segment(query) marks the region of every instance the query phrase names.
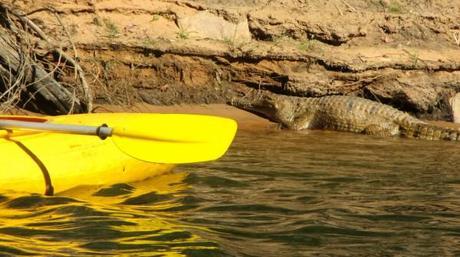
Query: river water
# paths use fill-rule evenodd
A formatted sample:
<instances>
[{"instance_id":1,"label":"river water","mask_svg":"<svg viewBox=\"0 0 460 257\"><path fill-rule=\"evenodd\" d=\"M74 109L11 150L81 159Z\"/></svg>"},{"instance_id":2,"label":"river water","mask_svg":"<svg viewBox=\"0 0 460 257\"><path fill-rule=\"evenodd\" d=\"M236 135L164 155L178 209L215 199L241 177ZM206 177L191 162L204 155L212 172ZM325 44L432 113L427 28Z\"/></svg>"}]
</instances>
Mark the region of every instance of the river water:
<instances>
[{"instance_id":1,"label":"river water","mask_svg":"<svg viewBox=\"0 0 460 257\"><path fill-rule=\"evenodd\" d=\"M136 183L111 185L100 187L79 187L51 197L3 192L0 198L0 255L84 256L89 255L146 256L460 256L460 144L449 142L435 142L390 138L385 139L346 133L315 131L300 133L282 131L248 132L240 131L233 145L225 157L216 162L179 166L174 172Z\"/></svg>"}]
</instances>

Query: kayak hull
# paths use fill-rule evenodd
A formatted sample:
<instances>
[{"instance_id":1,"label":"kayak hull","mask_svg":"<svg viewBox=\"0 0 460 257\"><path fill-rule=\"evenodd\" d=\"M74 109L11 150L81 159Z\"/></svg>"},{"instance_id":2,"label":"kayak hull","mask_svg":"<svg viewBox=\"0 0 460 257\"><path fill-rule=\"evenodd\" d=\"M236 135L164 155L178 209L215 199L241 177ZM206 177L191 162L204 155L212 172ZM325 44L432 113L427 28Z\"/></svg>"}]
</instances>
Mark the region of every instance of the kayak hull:
<instances>
[{"instance_id":1,"label":"kayak hull","mask_svg":"<svg viewBox=\"0 0 460 257\"><path fill-rule=\"evenodd\" d=\"M12 190L22 192L44 193L47 185L47 175L54 189L54 192L61 192L80 185L97 185L123 183L141 180L170 171L175 165L147 162L136 159L120 151L110 138L103 140L96 136L13 130L13 131L0 130L0 161L2 168L0 175L0 189L5 190ZM146 114L82 114L51 117L43 117L0 116L0 119L11 119L27 121L44 122L97 126L107 123L113 126L130 124L128 122L146 118Z\"/></svg>"}]
</instances>

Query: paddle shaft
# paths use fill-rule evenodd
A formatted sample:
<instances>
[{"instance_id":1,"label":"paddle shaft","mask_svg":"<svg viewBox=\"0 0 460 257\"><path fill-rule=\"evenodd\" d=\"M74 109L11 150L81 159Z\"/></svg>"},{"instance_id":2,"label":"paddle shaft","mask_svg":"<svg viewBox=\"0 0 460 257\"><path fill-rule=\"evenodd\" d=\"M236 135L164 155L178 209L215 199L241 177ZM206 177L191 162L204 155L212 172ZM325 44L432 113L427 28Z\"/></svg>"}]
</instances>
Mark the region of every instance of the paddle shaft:
<instances>
[{"instance_id":1,"label":"paddle shaft","mask_svg":"<svg viewBox=\"0 0 460 257\"><path fill-rule=\"evenodd\" d=\"M112 136L113 129L104 124L100 126L74 125L64 124L54 124L38 122L30 122L11 120L0 120L0 129L24 129L46 131L50 131L54 132L74 134L87 135L95 135L103 139Z\"/></svg>"}]
</instances>

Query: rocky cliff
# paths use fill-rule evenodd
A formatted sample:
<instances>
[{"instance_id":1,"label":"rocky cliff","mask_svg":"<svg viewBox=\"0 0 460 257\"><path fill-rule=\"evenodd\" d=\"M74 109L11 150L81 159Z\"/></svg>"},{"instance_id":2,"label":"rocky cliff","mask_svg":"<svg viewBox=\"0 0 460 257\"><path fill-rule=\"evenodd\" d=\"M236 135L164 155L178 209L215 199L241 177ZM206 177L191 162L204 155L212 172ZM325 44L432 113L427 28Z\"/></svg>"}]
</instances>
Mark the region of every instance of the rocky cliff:
<instances>
[{"instance_id":1,"label":"rocky cliff","mask_svg":"<svg viewBox=\"0 0 460 257\"><path fill-rule=\"evenodd\" d=\"M354 95L385 103L423 118L451 120L453 115L448 100L460 90L460 6L456 1L360 0L308 1L304 0L238 1L203 0L191 1L146 1L97 0L89 1L29 1L23 0L10 3L27 13L28 17L59 42L62 48L74 55L84 69L96 102L122 104L130 104L141 101L153 104L196 103L221 103L236 95L244 95L247 89L254 88L282 94L299 96Z\"/></svg>"}]
</instances>

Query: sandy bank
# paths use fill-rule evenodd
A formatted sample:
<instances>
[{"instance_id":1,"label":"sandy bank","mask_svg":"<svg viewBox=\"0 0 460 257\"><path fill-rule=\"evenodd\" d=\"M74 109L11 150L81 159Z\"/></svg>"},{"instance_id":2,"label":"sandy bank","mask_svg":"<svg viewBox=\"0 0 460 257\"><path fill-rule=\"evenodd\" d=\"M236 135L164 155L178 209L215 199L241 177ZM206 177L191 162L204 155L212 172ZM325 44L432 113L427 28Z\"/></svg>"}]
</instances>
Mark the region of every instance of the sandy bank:
<instances>
[{"instance_id":1,"label":"sandy bank","mask_svg":"<svg viewBox=\"0 0 460 257\"><path fill-rule=\"evenodd\" d=\"M182 105L160 106L145 104L136 104L129 107L112 105L96 105L93 111L98 113L105 112L132 112L155 113L174 113L197 114L213 115L231 118L237 121L240 130L267 130L276 128L278 125L258 116L253 114L225 104L191 105Z\"/></svg>"},{"instance_id":2,"label":"sandy bank","mask_svg":"<svg viewBox=\"0 0 460 257\"><path fill-rule=\"evenodd\" d=\"M231 118L237 121L239 129L244 130L267 130L276 129L278 125L265 119L253 114L225 104L208 104L196 105L192 104L188 105L170 105L166 106L162 105L136 104L131 106L113 105L95 105L93 112L98 113L102 113L106 112L111 113L119 112L140 113L173 113L196 114L214 115ZM35 113L21 109L16 108L7 111L3 114L17 115L38 116L42 116L42 114Z\"/></svg>"}]
</instances>

